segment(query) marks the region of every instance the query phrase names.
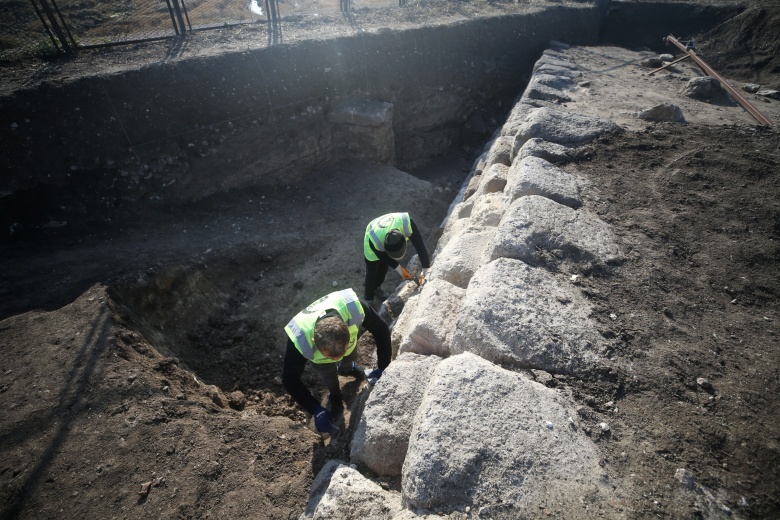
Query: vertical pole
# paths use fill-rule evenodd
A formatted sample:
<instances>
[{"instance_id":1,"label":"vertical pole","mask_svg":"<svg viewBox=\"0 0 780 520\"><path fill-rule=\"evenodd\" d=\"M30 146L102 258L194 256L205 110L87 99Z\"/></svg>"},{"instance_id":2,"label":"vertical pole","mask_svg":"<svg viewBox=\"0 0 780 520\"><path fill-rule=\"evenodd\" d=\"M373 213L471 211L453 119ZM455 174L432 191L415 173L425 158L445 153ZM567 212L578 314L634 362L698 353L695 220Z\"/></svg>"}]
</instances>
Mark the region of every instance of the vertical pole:
<instances>
[{"instance_id":1,"label":"vertical pole","mask_svg":"<svg viewBox=\"0 0 780 520\"><path fill-rule=\"evenodd\" d=\"M182 13L182 10L180 4L180 0L172 0L173 8L179 28L180 34L184 35L187 31Z\"/></svg>"},{"instance_id":2,"label":"vertical pole","mask_svg":"<svg viewBox=\"0 0 780 520\"><path fill-rule=\"evenodd\" d=\"M38 6L35 2L35 0L31 0L32 5L52 43L53 47L58 51L60 51L60 48L54 36L41 11Z\"/></svg>"},{"instance_id":3,"label":"vertical pole","mask_svg":"<svg viewBox=\"0 0 780 520\"><path fill-rule=\"evenodd\" d=\"M58 23L50 5L49 5L47 0L39 0L41 5L42 10L48 20L52 30L55 34L65 52L70 52L71 50L70 45L66 37Z\"/></svg>"}]
</instances>

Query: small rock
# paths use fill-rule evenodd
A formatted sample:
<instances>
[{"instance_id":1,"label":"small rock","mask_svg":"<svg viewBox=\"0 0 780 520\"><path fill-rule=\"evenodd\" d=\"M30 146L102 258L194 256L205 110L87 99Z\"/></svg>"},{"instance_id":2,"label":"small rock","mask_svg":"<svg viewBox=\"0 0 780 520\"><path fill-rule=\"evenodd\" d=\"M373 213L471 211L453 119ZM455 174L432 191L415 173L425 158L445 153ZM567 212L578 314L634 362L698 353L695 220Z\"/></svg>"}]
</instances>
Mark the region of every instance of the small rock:
<instances>
[{"instance_id":1,"label":"small rock","mask_svg":"<svg viewBox=\"0 0 780 520\"><path fill-rule=\"evenodd\" d=\"M240 411L244 409L246 405L246 397L243 392L237 390L229 394L228 401L229 406L233 409Z\"/></svg>"},{"instance_id":2,"label":"small rock","mask_svg":"<svg viewBox=\"0 0 780 520\"><path fill-rule=\"evenodd\" d=\"M685 86L681 89L681 93L686 96L695 99L709 102L722 100L726 98L726 92L716 78L708 77L696 77L689 80Z\"/></svg>"},{"instance_id":3,"label":"small rock","mask_svg":"<svg viewBox=\"0 0 780 520\"><path fill-rule=\"evenodd\" d=\"M760 89L760 85L752 83L748 83L748 84L743 85L742 89L746 92L751 93L757 93Z\"/></svg>"},{"instance_id":4,"label":"small rock","mask_svg":"<svg viewBox=\"0 0 780 520\"><path fill-rule=\"evenodd\" d=\"M669 62L674 61L674 56L671 54L666 53L658 56L658 59L663 62Z\"/></svg>"},{"instance_id":5,"label":"small rock","mask_svg":"<svg viewBox=\"0 0 780 520\"><path fill-rule=\"evenodd\" d=\"M282 384L282 380L280 376L276 376L273 380L273 383L278 386L281 386Z\"/></svg>"},{"instance_id":6,"label":"small rock","mask_svg":"<svg viewBox=\"0 0 780 520\"><path fill-rule=\"evenodd\" d=\"M144 483L143 484L142 482L140 491L137 493L141 496L144 497L148 496L149 493L151 488L152 483L153 482L149 481Z\"/></svg>"},{"instance_id":7,"label":"small rock","mask_svg":"<svg viewBox=\"0 0 780 520\"><path fill-rule=\"evenodd\" d=\"M760 96L766 97L777 100L780 100L780 91L776 90L773 90L766 89L762 90L759 90L756 94Z\"/></svg>"},{"instance_id":8,"label":"small rock","mask_svg":"<svg viewBox=\"0 0 780 520\"><path fill-rule=\"evenodd\" d=\"M600 424L599 422L599 426L604 433L605 431L605 433L610 431L610 429L609 425L605 422L601 422Z\"/></svg>"},{"instance_id":9,"label":"small rock","mask_svg":"<svg viewBox=\"0 0 780 520\"><path fill-rule=\"evenodd\" d=\"M696 380L697 384L705 390L710 391L714 388L713 387L712 384L705 378L701 377Z\"/></svg>"},{"instance_id":10,"label":"small rock","mask_svg":"<svg viewBox=\"0 0 780 520\"><path fill-rule=\"evenodd\" d=\"M638 113L637 117L645 121L660 122L687 123L680 107L671 103L661 103Z\"/></svg>"}]
</instances>

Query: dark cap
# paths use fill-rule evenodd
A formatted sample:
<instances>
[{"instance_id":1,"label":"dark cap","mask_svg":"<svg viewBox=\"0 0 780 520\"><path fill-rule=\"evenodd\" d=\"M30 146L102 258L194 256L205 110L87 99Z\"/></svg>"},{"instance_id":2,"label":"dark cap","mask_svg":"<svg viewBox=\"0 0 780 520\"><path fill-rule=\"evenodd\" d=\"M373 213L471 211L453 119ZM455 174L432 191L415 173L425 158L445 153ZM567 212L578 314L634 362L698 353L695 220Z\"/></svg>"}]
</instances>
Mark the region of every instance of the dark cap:
<instances>
[{"instance_id":1,"label":"dark cap","mask_svg":"<svg viewBox=\"0 0 780 520\"><path fill-rule=\"evenodd\" d=\"M385 251L393 260L400 260L404 257L406 250L406 237L400 232L396 230L390 230L385 237L384 241Z\"/></svg>"}]
</instances>

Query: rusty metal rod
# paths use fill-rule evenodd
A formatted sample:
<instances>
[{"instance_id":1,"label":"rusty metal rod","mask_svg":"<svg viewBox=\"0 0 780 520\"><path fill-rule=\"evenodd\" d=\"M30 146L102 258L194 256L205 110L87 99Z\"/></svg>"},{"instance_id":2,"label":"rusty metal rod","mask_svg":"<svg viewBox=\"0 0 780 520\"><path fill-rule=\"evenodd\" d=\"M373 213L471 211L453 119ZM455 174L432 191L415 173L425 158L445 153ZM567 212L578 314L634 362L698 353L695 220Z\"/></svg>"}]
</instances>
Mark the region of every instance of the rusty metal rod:
<instances>
[{"instance_id":1,"label":"rusty metal rod","mask_svg":"<svg viewBox=\"0 0 780 520\"><path fill-rule=\"evenodd\" d=\"M690 56L686 54L686 55L673 61L669 62L662 66L647 73L647 75L651 75L684 60L690 58Z\"/></svg>"},{"instance_id":2,"label":"rusty metal rod","mask_svg":"<svg viewBox=\"0 0 780 520\"><path fill-rule=\"evenodd\" d=\"M699 57L692 49L688 49L671 35L666 37L666 41L670 42L691 57L706 74L718 80L723 87L760 123L766 126L771 126L771 122L756 108L732 87L716 72Z\"/></svg>"}]
</instances>

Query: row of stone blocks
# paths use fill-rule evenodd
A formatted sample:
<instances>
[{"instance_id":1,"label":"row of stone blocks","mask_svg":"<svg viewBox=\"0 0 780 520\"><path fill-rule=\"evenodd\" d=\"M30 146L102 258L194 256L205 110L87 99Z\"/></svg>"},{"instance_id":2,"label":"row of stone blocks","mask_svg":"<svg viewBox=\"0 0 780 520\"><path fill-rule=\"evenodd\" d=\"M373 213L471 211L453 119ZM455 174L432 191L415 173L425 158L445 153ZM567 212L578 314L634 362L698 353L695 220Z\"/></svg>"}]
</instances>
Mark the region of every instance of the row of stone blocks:
<instances>
[{"instance_id":1,"label":"row of stone blocks","mask_svg":"<svg viewBox=\"0 0 780 520\"><path fill-rule=\"evenodd\" d=\"M591 187L586 180L562 168L582 146L603 133L620 131L615 123L550 107L569 98L565 92L576 85L581 74L560 47L547 50L536 64L532 80L501 129L487 145L449 213L426 284L409 296L402 313L393 325L394 360L369 395L351 445L351 463L329 462L315 480L309 505L301 518L451 518L453 514L476 518L522 518L537 516L542 505L573 514L583 513L591 499L609 500L612 492L591 439L582 432L572 398L529 378L530 370L581 376L598 368L603 361L604 342L591 319L592 309L576 285L580 276L608 270L622 261L609 227L589 210L582 197ZM400 491L380 486L376 476L400 478Z\"/></svg>"}]
</instances>

